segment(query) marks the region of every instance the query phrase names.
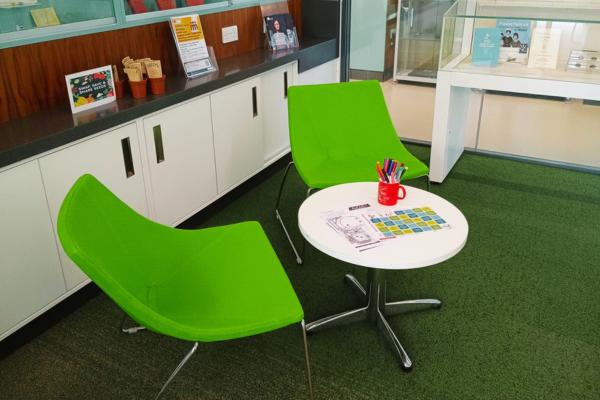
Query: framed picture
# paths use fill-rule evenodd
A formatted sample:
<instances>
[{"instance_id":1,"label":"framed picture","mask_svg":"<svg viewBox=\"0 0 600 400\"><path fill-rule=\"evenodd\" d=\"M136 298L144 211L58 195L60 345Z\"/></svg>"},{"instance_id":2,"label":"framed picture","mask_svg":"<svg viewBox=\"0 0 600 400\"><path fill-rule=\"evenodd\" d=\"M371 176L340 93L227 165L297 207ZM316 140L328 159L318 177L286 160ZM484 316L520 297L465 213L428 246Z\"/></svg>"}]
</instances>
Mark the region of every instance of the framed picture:
<instances>
[{"instance_id":1,"label":"framed picture","mask_svg":"<svg viewBox=\"0 0 600 400\"><path fill-rule=\"evenodd\" d=\"M67 75L65 77L69 97L69 101L72 113L76 113L116 101L116 96L114 88L112 69L110 65L107 66Z\"/></svg>"}]
</instances>

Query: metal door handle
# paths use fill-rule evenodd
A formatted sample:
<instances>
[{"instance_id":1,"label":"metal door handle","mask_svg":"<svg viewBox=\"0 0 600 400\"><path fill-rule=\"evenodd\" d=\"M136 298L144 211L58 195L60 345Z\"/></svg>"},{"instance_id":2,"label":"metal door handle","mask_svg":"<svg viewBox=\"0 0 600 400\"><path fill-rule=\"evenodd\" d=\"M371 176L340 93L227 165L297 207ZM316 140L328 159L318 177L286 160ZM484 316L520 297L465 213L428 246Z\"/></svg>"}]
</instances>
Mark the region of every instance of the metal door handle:
<instances>
[{"instance_id":1,"label":"metal door handle","mask_svg":"<svg viewBox=\"0 0 600 400\"><path fill-rule=\"evenodd\" d=\"M257 117L258 115L257 93L257 88L256 86L252 88L252 93L253 111L253 117Z\"/></svg>"},{"instance_id":2,"label":"metal door handle","mask_svg":"<svg viewBox=\"0 0 600 400\"><path fill-rule=\"evenodd\" d=\"M130 139L131 138L127 137L121 140L122 151L123 153L124 162L126 177L129 178L135 175L135 172L133 162L131 148Z\"/></svg>"},{"instance_id":3,"label":"metal door handle","mask_svg":"<svg viewBox=\"0 0 600 400\"><path fill-rule=\"evenodd\" d=\"M159 164L165 160L163 144L161 127L162 126L158 125L153 127L153 131L155 147L156 159L157 164Z\"/></svg>"},{"instance_id":4,"label":"metal door handle","mask_svg":"<svg viewBox=\"0 0 600 400\"><path fill-rule=\"evenodd\" d=\"M288 73L289 72L285 71L283 76L284 78L284 98L287 99L288 95Z\"/></svg>"}]
</instances>

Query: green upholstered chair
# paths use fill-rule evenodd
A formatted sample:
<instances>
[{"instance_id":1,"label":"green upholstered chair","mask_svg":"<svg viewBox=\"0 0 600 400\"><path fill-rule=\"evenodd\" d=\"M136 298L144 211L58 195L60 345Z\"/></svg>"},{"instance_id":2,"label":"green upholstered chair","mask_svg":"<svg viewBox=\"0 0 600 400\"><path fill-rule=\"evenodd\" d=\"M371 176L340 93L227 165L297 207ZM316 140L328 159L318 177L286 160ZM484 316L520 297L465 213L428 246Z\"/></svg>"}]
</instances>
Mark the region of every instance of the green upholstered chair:
<instances>
[{"instance_id":1,"label":"green upholstered chair","mask_svg":"<svg viewBox=\"0 0 600 400\"><path fill-rule=\"evenodd\" d=\"M255 335L299 323L304 331L304 346L310 394L312 399L312 391L302 307L286 274L258 221L198 230L180 230L155 223L138 214L114 195L92 175L83 175L71 188L61 207L58 219L58 235L66 253L128 316L138 323L140 327L122 330L130 333L143 329L195 343L192 348L169 377L156 397L160 396L173 378L195 351L199 342L221 341Z\"/></svg>"},{"instance_id":2,"label":"green upholstered chair","mask_svg":"<svg viewBox=\"0 0 600 400\"><path fill-rule=\"evenodd\" d=\"M276 214L293 249L299 265L302 260L288 232L279 212L281 196L285 181L291 166L295 166L301 178L308 187L307 196L313 190L346 183L368 181L377 181L375 163L386 158L392 158L404 163L409 168L403 177L403 181L428 176L428 167L409 152L401 142L392 123L379 81L359 81L353 82L290 87L288 94L289 127L291 150L293 160L286 168L276 202Z\"/></svg>"}]
</instances>

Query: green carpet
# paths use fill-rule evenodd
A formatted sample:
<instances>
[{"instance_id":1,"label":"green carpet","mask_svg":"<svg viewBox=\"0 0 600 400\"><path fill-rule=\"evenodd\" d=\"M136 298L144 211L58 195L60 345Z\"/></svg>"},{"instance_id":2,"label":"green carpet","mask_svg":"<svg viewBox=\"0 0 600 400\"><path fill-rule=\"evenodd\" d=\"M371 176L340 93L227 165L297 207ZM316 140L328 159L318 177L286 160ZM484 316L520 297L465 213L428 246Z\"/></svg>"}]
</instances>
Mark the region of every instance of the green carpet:
<instances>
[{"instance_id":1,"label":"green carpet","mask_svg":"<svg viewBox=\"0 0 600 400\"><path fill-rule=\"evenodd\" d=\"M469 154L463 156L444 184L432 186L432 190L460 208L471 225L468 243L459 255L440 265L419 270L388 273L388 296L396 300L437 296L445 303L442 309L390 317L391 325L415 362L412 373L402 372L383 339L372 326L362 323L319 333L309 337L316 399L600 399L600 176ZM191 345L147 332L126 336L117 331L122 313L105 295L98 295L33 340L0 360L0 399L98 398L103 399L151 399ZM307 398L300 327L292 327L249 339L201 345L194 357L169 387L164 399L286 399ZM209 226L258 219L271 239L302 302L308 321L360 305L343 282L343 273L352 272L364 280L366 271L332 259L308 247L304 266L297 266L282 232L273 215L273 205L283 169L261 178L256 185L245 185L228 205L213 207L200 226ZM284 197L285 217L292 223L294 238L299 239L294 216L306 190L294 172ZM428 161L428 147L408 146L421 160Z\"/></svg>"}]
</instances>

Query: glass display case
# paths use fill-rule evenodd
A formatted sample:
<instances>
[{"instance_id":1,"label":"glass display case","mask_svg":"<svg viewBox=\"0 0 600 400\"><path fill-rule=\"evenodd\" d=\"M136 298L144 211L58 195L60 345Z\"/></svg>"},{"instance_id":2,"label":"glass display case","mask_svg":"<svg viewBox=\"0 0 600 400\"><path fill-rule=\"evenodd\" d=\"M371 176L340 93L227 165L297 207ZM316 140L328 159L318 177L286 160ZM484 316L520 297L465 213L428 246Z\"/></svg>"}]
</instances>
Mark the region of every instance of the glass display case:
<instances>
[{"instance_id":1,"label":"glass display case","mask_svg":"<svg viewBox=\"0 0 600 400\"><path fill-rule=\"evenodd\" d=\"M442 71L453 71L504 76L588 83L600 83L600 1L574 1L568 0L556 1L540 0L518 1L484 0L458 0L447 12L444 18L442 41L439 64Z\"/></svg>"},{"instance_id":2,"label":"glass display case","mask_svg":"<svg viewBox=\"0 0 600 400\"><path fill-rule=\"evenodd\" d=\"M399 0L397 19L396 38L396 48L394 74L396 80L403 80L425 82L435 82L438 65L443 16L456 0Z\"/></svg>"}]
</instances>

